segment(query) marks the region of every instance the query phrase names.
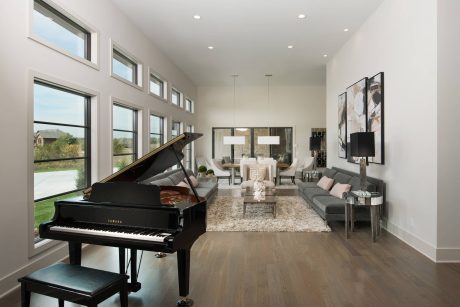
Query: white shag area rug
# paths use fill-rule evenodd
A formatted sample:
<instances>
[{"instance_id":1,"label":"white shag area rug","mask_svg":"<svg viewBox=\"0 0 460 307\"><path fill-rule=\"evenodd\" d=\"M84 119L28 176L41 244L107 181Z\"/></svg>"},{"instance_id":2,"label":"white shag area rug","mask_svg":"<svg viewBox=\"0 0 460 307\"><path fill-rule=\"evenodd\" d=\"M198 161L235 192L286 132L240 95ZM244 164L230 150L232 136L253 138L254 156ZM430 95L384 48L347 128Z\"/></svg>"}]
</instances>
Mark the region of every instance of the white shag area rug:
<instances>
[{"instance_id":1,"label":"white shag area rug","mask_svg":"<svg viewBox=\"0 0 460 307\"><path fill-rule=\"evenodd\" d=\"M271 211L271 207L265 204L247 205L246 210L246 214L243 218L243 197L221 196L216 196L214 200L208 205L207 218L207 231L217 231L222 232L229 231L268 232L330 232L331 230L320 216L299 196L277 196L277 215L274 219Z\"/></svg>"}]
</instances>

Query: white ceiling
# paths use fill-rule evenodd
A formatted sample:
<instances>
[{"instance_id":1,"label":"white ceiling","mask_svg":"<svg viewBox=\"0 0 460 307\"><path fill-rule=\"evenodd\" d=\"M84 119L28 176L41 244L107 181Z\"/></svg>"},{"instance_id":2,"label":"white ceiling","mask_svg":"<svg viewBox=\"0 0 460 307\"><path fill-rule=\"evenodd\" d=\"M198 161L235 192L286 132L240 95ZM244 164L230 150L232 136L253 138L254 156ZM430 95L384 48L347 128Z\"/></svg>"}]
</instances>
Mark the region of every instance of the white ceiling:
<instances>
[{"instance_id":1,"label":"white ceiling","mask_svg":"<svg viewBox=\"0 0 460 307\"><path fill-rule=\"evenodd\" d=\"M239 84L265 84L265 73L271 73L277 84L301 85L310 84L325 84L325 64L328 59L322 56L327 53L330 58L377 7L384 0L112 0L138 28L139 28L198 86L230 84L232 81L231 74L240 74ZM303 20L296 17L302 13L308 16ZM192 17L197 14L202 17L199 21ZM210 45L215 46L214 50L207 49ZM288 49L287 45L293 45L294 49ZM350 32L343 32L346 27Z\"/></svg>"}]
</instances>

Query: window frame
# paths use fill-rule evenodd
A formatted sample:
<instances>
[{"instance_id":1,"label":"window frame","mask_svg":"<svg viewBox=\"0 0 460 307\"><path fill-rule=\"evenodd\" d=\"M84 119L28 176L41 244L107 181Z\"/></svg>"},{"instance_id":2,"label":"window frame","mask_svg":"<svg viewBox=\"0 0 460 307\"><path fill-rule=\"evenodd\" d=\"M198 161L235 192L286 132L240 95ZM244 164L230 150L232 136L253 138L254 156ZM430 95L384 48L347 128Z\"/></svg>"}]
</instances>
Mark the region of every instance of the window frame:
<instances>
[{"instance_id":1,"label":"window frame","mask_svg":"<svg viewBox=\"0 0 460 307\"><path fill-rule=\"evenodd\" d=\"M142 151L142 138L141 140L142 132L142 109L121 99L111 97L111 122L110 126L111 130L110 145L111 160L110 169L113 174L113 170L114 156L127 156L132 155L133 159L133 162L141 157ZM133 153L129 154L121 154L115 155L113 151L113 135L114 131L128 132L134 134L133 147ZM135 111L133 115L134 116L133 125L134 131L131 131L119 129L114 129L114 121L113 114L114 106L125 108L130 110Z\"/></svg>"},{"instance_id":2,"label":"window frame","mask_svg":"<svg viewBox=\"0 0 460 307\"><path fill-rule=\"evenodd\" d=\"M28 38L40 44L88 66L96 70L100 70L99 59L99 42L100 32L93 26L79 17L75 13L63 8L52 1L51 0L29 0L29 15ZM33 27L34 13L35 9L34 5L36 1L41 5L44 3L46 9L48 9L54 14L68 22L72 27L80 29L88 34L85 43L85 54L88 54L88 57L81 57L72 53L52 42L36 34Z\"/></svg>"},{"instance_id":3,"label":"window frame","mask_svg":"<svg viewBox=\"0 0 460 307\"><path fill-rule=\"evenodd\" d=\"M100 96L99 92L74 83L32 70L29 70L28 77L28 106L29 104L27 119L28 117L28 138L27 155L28 159L27 168L28 172L27 191L28 217L28 253L29 257L33 257L55 246L62 246L59 248L66 248L65 242L47 239L35 243L34 227L35 219L34 184L34 148L33 144L34 136L34 84L37 79L44 83L53 84L61 88L65 88L69 89L73 92L81 93L90 97L90 119L88 119L91 127L89 133L91 137L91 144L98 144L98 133L94 127L98 127L96 122L98 109L97 107ZM98 169L96 163L91 163L91 176L89 184L95 182L98 178ZM89 150L92 159L98 156L98 151L97 146L92 146Z\"/></svg>"},{"instance_id":4,"label":"window frame","mask_svg":"<svg viewBox=\"0 0 460 307\"><path fill-rule=\"evenodd\" d=\"M184 109L188 112L193 114L194 112L194 101L190 98L186 96L184 100ZM190 109L187 108L187 104L188 100L190 103Z\"/></svg>"},{"instance_id":5,"label":"window frame","mask_svg":"<svg viewBox=\"0 0 460 307\"><path fill-rule=\"evenodd\" d=\"M133 55L128 51L112 40L110 40L110 76L115 79L131 86L141 91L144 89L143 82L143 69L144 65L137 57ZM115 73L113 67L114 53L117 53L128 60L131 63L135 65L135 78L132 82Z\"/></svg>"},{"instance_id":6,"label":"window frame","mask_svg":"<svg viewBox=\"0 0 460 307\"><path fill-rule=\"evenodd\" d=\"M151 151L151 142L150 144L151 136L154 135L158 135L161 137L160 146L166 143L166 128L167 117L163 115L156 113L150 112L149 115L148 127L149 126L148 132L149 136L148 147L149 151ZM161 120L161 126L160 124L161 129L160 134L152 133L151 120L150 121L151 116L155 116L160 118Z\"/></svg>"},{"instance_id":7,"label":"window frame","mask_svg":"<svg viewBox=\"0 0 460 307\"><path fill-rule=\"evenodd\" d=\"M195 154L194 156L195 149L195 145L194 147L195 142L190 142L192 143L187 144L184 149L185 151L184 158L185 166L186 170L187 168L193 171L195 171L195 158L194 160ZM186 129L185 127L186 132L194 132L195 128L193 124L190 124L186 123L185 125Z\"/></svg>"},{"instance_id":8,"label":"window frame","mask_svg":"<svg viewBox=\"0 0 460 307\"><path fill-rule=\"evenodd\" d=\"M168 81L159 74L155 72L149 67L148 73L149 78L148 79L148 93L152 96L156 98L160 99L164 102L168 102L168 90L169 86ZM152 77L162 82L163 84L163 90L162 95L157 95L151 91L151 79Z\"/></svg>"}]
</instances>

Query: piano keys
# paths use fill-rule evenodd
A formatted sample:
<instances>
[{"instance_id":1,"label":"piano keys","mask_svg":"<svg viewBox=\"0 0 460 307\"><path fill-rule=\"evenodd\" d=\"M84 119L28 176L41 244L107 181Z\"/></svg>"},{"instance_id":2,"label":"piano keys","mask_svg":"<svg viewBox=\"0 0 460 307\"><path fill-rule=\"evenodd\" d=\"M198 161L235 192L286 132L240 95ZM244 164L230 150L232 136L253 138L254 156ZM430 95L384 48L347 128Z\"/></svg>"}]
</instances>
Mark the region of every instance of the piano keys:
<instances>
[{"instance_id":1,"label":"piano keys","mask_svg":"<svg viewBox=\"0 0 460 307\"><path fill-rule=\"evenodd\" d=\"M82 243L119 247L119 273L125 273L125 257L126 249L130 250L131 258L130 291L134 292L140 289L141 285L137 280L137 250L142 250L166 253L177 253L179 293L182 298L177 302L177 306L190 306L194 302L187 297L189 292L190 250L193 244L206 230L206 201L198 196L181 162L184 156L182 150L188 144L202 135L195 133L184 133L171 141L90 187L84 191L85 197L55 202L55 215L51 221L41 224L39 228L40 237L44 238L67 241L69 246L69 259L72 264L81 264L81 247ZM170 187L160 187L148 184L148 179L177 164L181 167L185 178L191 186L192 195L188 188L174 186Z\"/></svg>"}]
</instances>

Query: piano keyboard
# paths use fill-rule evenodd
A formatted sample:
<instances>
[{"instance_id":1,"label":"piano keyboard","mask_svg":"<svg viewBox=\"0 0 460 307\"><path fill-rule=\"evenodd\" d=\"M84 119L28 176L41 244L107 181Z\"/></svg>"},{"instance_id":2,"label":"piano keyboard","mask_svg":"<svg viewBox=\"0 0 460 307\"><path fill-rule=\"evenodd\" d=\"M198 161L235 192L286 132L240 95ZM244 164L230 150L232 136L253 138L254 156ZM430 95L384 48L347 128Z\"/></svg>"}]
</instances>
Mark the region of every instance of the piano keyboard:
<instances>
[{"instance_id":1,"label":"piano keyboard","mask_svg":"<svg viewBox=\"0 0 460 307\"><path fill-rule=\"evenodd\" d=\"M130 229L129 231L127 230L118 229L114 231L94 228L67 227L65 226L52 226L48 229L51 231L71 233L90 235L121 238L140 240L144 241L163 242L165 238L171 235L170 233L161 233L150 230L141 229L137 230Z\"/></svg>"}]
</instances>

